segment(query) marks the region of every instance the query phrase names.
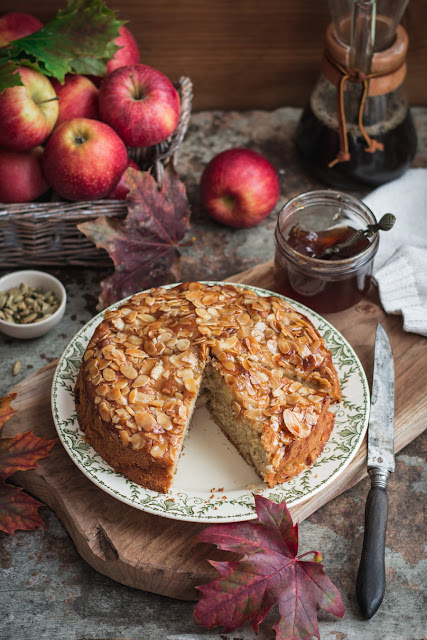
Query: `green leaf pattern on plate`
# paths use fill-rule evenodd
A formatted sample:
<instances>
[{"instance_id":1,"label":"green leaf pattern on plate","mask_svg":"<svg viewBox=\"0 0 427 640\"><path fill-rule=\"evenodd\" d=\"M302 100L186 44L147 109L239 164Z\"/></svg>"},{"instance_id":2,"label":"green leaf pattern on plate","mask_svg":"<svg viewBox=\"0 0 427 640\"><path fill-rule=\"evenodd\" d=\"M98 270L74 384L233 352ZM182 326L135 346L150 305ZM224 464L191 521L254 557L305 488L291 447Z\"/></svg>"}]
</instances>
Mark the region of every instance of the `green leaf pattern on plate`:
<instances>
[{"instance_id":1,"label":"green leaf pattern on plate","mask_svg":"<svg viewBox=\"0 0 427 640\"><path fill-rule=\"evenodd\" d=\"M369 390L365 374L359 360L351 347L341 334L323 318L303 305L290 300L291 304L310 319L323 336L332 354L343 391L343 401L335 408L336 418L334 430L321 455L311 467L288 482L270 489L262 482L252 490L229 491L225 488L225 495L200 495L196 489L191 494L174 488L166 495L144 489L113 470L92 448L85 440L78 424L74 403L74 387L84 351L95 328L102 319L104 312L100 313L81 329L69 344L59 362L54 378L52 390L52 410L55 424L60 438L67 452L81 471L99 487L119 500L139 509L166 517L190 521L220 522L252 519L256 517L254 505L253 492L260 493L277 502L286 500L288 507L308 499L335 479L349 464L359 448L367 428L369 413ZM261 295L277 295L260 288L241 285L254 290ZM109 308L115 308L124 302L120 301Z\"/></svg>"}]
</instances>

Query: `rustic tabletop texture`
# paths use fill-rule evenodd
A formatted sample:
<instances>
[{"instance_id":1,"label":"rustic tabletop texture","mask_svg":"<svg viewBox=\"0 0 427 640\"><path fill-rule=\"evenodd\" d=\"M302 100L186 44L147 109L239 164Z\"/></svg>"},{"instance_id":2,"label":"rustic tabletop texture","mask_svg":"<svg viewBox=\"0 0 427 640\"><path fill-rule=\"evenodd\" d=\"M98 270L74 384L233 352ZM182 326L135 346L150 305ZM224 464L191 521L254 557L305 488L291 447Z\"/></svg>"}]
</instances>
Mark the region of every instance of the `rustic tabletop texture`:
<instances>
[{"instance_id":1,"label":"rustic tabletop texture","mask_svg":"<svg viewBox=\"0 0 427 640\"><path fill-rule=\"evenodd\" d=\"M324 187L306 173L296 157L293 135L301 112L295 108L283 108L273 111L224 112L208 111L193 114L188 132L178 157L178 171L186 186L192 210L191 233L197 238L193 245L182 249L181 279L223 279L273 258L274 249L273 234L278 209L290 198L304 191ZM43 506L40 512L46 527L9 536L0 532L0 640L103 640L254 640L273 640L275 631L263 624L257 636L248 625L232 633L224 633L221 628L205 631L193 622L194 602L177 600L124 586L98 573L82 560L65 528L53 511ZM328 575L340 591L346 610L345 617L340 620L321 612L319 616L321 640L423 640L427 638L425 590L426 584L425 526L424 509L426 491L426 439L424 433L397 454L395 474L389 480L389 518L386 543L386 593L382 606L370 621L362 621L355 598L355 580L362 546L365 502L369 487L367 478L323 507L300 524L300 550L321 549ZM217 153L229 147L246 147L263 153L279 171L282 195L275 211L257 227L247 230L233 230L210 221L201 205L198 186L203 167ZM87 268L46 269L61 279L67 291L68 300L64 318L48 335L34 340L20 341L0 335L0 397L25 377L58 358L77 331L95 314L100 281L112 270ZM427 167L427 108L413 108L419 144L413 167ZM15 376L12 371L17 360L22 364ZM363 197L370 189L362 189L354 194Z\"/></svg>"}]
</instances>

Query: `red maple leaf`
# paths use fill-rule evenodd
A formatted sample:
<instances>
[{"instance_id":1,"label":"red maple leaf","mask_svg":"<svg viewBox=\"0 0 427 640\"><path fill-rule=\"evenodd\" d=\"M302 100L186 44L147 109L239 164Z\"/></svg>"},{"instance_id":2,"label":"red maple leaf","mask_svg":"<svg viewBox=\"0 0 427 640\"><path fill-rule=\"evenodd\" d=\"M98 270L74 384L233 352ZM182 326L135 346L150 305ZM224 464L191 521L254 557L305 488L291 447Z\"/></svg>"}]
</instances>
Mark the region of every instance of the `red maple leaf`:
<instances>
[{"instance_id":1,"label":"red maple leaf","mask_svg":"<svg viewBox=\"0 0 427 640\"><path fill-rule=\"evenodd\" d=\"M21 489L0 481L0 530L13 535L17 529L24 530L31 530L39 526L44 527L44 524L38 513L39 508L42 504L27 494Z\"/></svg>"},{"instance_id":2,"label":"red maple leaf","mask_svg":"<svg viewBox=\"0 0 427 640\"><path fill-rule=\"evenodd\" d=\"M16 471L30 469L38 467L38 460L47 456L56 440L47 440L37 437L31 431L11 437L0 438L0 529L13 535L16 529L30 530L38 526L45 526L38 513L38 509L42 504L22 491L22 489L15 487L5 482L8 477ZM11 408L10 404L17 394L13 393L0 399L0 430L3 424L17 411Z\"/></svg>"},{"instance_id":3,"label":"red maple leaf","mask_svg":"<svg viewBox=\"0 0 427 640\"><path fill-rule=\"evenodd\" d=\"M169 164L164 173L161 189L150 172L143 172L130 168L126 171L126 185L131 189L127 197L128 213L124 220L112 217L100 216L95 220L86 222L76 226L99 248L105 248L115 265L115 272L101 283L102 290L99 299L99 308L103 308L127 296L151 287L178 281L179 243L189 229L189 206L184 185Z\"/></svg>"},{"instance_id":4,"label":"red maple leaf","mask_svg":"<svg viewBox=\"0 0 427 640\"><path fill-rule=\"evenodd\" d=\"M344 615L344 609L340 594L324 572L320 552L310 551L319 562L301 561L302 555L297 557L298 543L298 524L294 525L286 503L277 504L263 497L255 495L255 502L258 520L254 522L243 522L232 524L212 525L197 537L198 541L212 543L222 550L232 551L244 555L241 559L228 562L210 562L222 576L205 585L197 587L203 595L194 610L195 621L209 629L222 624L226 632L231 632L249 620L255 632L273 605L278 604L279 616L274 625L277 640L309 640L314 636L320 639L316 611L323 609L339 617Z\"/></svg>"},{"instance_id":5,"label":"red maple leaf","mask_svg":"<svg viewBox=\"0 0 427 640\"><path fill-rule=\"evenodd\" d=\"M0 430L3 425L17 410L12 408L10 405L11 401L18 395L16 393L12 393L7 396L0 398Z\"/></svg>"}]
</instances>

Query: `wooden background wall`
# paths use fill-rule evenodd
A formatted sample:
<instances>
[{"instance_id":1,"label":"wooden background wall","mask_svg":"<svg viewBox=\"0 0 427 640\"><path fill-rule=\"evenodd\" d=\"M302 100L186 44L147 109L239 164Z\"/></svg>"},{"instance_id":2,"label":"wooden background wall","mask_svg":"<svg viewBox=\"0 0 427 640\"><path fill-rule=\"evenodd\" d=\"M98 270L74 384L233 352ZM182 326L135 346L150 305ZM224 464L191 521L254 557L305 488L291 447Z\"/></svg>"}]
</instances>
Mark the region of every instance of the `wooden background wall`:
<instances>
[{"instance_id":1,"label":"wooden background wall","mask_svg":"<svg viewBox=\"0 0 427 640\"><path fill-rule=\"evenodd\" d=\"M129 21L128 26L135 35L141 51L141 61L157 68L174 80L181 75L189 75L194 85L193 110L220 108L248 109L255 108L269 109L287 105L303 106L317 77L323 45L323 34L329 19L327 0L106 0L106 4L117 12L118 17ZM402 22L409 32L410 42L406 87L411 104L427 104L427 0L411 0ZM54 16L57 10L65 6L67 0L0 0L0 12L19 11L31 13L45 21Z\"/></svg>"}]
</instances>

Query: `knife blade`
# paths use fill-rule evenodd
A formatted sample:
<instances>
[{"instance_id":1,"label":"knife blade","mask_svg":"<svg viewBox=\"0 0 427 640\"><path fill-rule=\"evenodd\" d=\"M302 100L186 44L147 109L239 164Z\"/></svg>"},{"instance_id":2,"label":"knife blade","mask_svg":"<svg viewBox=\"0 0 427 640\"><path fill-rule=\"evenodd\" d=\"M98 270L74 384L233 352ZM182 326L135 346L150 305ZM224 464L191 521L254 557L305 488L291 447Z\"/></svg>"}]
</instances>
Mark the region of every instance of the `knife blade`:
<instances>
[{"instance_id":1,"label":"knife blade","mask_svg":"<svg viewBox=\"0 0 427 640\"><path fill-rule=\"evenodd\" d=\"M388 337L382 325L378 323L376 332L371 407L368 431L368 455L367 460L368 472L371 479L371 486L367 499L365 511L365 526L363 546L356 584L356 596L363 617L368 620L375 614L382 602L385 590L385 539L387 523L388 509L387 483L389 474L395 471L394 450L394 366L392 350Z\"/></svg>"}]
</instances>

